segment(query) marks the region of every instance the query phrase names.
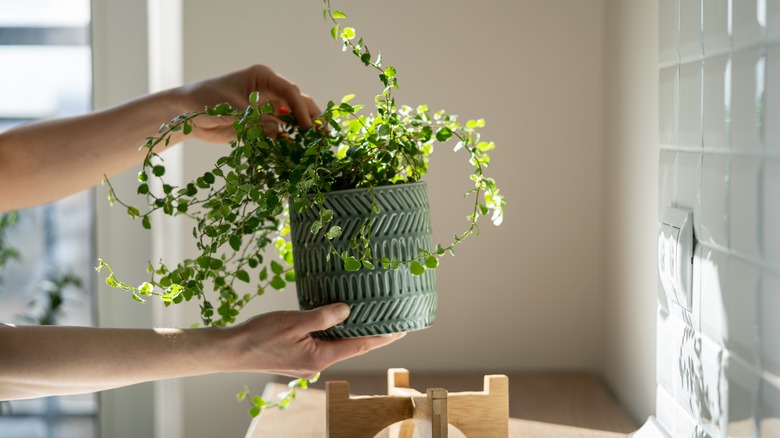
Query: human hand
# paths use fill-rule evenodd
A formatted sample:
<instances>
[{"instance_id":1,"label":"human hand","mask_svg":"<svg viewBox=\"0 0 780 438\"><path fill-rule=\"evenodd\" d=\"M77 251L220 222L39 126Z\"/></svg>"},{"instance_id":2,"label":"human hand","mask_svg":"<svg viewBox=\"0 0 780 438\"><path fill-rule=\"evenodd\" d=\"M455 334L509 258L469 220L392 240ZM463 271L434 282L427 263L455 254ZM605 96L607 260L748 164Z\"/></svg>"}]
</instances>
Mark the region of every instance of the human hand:
<instances>
[{"instance_id":1,"label":"human hand","mask_svg":"<svg viewBox=\"0 0 780 438\"><path fill-rule=\"evenodd\" d=\"M304 130L312 127L312 120L322 113L310 96L302 93L295 84L264 65L255 65L246 69L180 87L177 91L184 96L188 111L200 111L207 106L213 106L225 102L236 108L245 108L249 103L248 96L255 91L259 91L261 102L270 101L276 111L275 115L265 115L265 130L270 136L278 133L281 122L276 116L291 112ZM198 118L192 133L201 140L225 143L235 138L232 126L232 119L218 117Z\"/></svg>"},{"instance_id":2,"label":"human hand","mask_svg":"<svg viewBox=\"0 0 780 438\"><path fill-rule=\"evenodd\" d=\"M299 378L311 378L330 365L354 356L363 354L391 343L403 337L406 333L400 333L389 336L380 336L333 340L324 340L312 338L309 333L331 327L346 319L349 313L349 307L341 302L306 311L287 311L273 312L257 316L231 329L237 331L237 338L234 371L258 371L279 374Z\"/></svg>"}]
</instances>

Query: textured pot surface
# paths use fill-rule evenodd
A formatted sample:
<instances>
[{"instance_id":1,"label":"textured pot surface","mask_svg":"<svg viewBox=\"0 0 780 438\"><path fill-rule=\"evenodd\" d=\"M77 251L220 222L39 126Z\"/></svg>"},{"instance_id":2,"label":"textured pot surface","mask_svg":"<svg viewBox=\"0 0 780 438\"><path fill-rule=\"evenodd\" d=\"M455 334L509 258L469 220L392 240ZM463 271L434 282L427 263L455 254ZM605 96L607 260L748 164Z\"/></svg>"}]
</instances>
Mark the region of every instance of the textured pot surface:
<instances>
[{"instance_id":1,"label":"textured pot surface","mask_svg":"<svg viewBox=\"0 0 780 438\"><path fill-rule=\"evenodd\" d=\"M343 324L312 335L322 338L338 338L367 336L417 330L430 326L435 319L437 294L436 290L435 271L427 270L420 276L413 276L405 264L396 270L386 270L379 264L372 270L363 268L355 272L345 271L341 258L333 256L326 260L330 247L322 232L314 236L310 231L313 222L319 219L319 209L310 209L300 214L291 211L291 230L298 296L301 309L312 309L329 303L344 302L351 306L351 314ZM381 211L374 214L371 230L371 251L375 258L389 257L403 260L415 257L419 248L433 249L426 182L374 188L374 198ZM338 225L342 228L342 235L331 241L340 253L349 250L349 242L371 213L371 191L367 189L354 189L325 194L325 207L334 211L334 217L327 227Z\"/></svg>"}]
</instances>

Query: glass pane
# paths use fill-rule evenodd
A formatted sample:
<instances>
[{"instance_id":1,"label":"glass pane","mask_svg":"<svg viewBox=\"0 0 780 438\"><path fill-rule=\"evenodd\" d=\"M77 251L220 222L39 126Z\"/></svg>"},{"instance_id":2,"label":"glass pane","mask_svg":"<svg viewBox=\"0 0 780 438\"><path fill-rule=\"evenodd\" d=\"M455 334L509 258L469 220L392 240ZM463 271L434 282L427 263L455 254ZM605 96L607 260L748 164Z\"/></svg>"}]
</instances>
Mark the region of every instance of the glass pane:
<instances>
[{"instance_id":1,"label":"glass pane","mask_svg":"<svg viewBox=\"0 0 780 438\"><path fill-rule=\"evenodd\" d=\"M90 1L80 0L0 0L0 27L24 27L29 26L62 27L85 26L89 24L90 16Z\"/></svg>"},{"instance_id":2,"label":"glass pane","mask_svg":"<svg viewBox=\"0 0 780 438\"><path fill-rule=\"evenodd\" d=\"M0 432L4 438L48 438L47 428L43 419L34 417L6 417L0 416Z\"/></svg>"},{"instance_id":3,"label":"glass pane","mask_svg":"<svg viewBox=\"0 0 780 438\"><path fill-rule=\"evenodd\" d=\"M0 132L15 125L36 120L82 114L91 109L91 48L89 44L90 0L0 0L0 128ZM0 227L0 242L4 240L17 251L17 257L0 266L0 322L31 324L94 325L92 287L95 261L92 241L93 229L91 193L86 191L48 205L16 212L17 223L5 230ZM50 438L63 437L97 437L97 396L93 394L14 401L0 406L0 437Z\"/></svg>"},{"instance_id":4,"label":"glass pane","mask_svg":"<svg viewBox=\"0 0 780 438\"><path fill-rule=\"evenodd\" d=\"M85 113L90 108L91 92L91 49L87 46L0 46L0 85L0 119L28 120Z\"/></svg>"}]
</instances>

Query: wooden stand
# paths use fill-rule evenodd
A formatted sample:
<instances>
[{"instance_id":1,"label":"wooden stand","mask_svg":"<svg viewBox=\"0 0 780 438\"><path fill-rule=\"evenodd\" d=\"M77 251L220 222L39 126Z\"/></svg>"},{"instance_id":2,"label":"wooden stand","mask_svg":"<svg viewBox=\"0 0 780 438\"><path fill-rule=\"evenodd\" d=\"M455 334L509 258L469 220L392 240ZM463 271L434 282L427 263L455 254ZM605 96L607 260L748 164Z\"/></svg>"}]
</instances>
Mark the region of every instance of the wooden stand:
<instances>
[{"instance_id":1,"label":"wooden stand","mask_svg":"<svg viewBox=\"0 0 780 438\"><path fill-rule=\"evenodd\" d=\"M448 438L448 423L457 428L469 438L507 438L509 434L508 378L503 375L489 375L484 377L483 391L473 392L448 393L445 389L437 388L429 389L423 394L409 386L409 372L405 369L388 369L388 396L350 396L348 381L326 382L326 425L329 438L360 438L373 437L389 426L400 422L398 438L411 438L416 427L421 438Z\"/></svg>"}]
</instances>

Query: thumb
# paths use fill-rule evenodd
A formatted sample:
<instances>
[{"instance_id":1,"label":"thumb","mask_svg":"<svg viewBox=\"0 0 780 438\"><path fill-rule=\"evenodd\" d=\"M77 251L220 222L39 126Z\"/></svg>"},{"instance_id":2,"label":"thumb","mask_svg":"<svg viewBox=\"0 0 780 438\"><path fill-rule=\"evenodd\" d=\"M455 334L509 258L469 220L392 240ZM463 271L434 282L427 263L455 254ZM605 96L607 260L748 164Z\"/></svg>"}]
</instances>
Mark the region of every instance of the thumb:
<instances>
[{"instance_id":1,"label":"thumb","mask_svg":"<svg viewBox=\"0 0 780 438\"><path fill-rule=\"evenodd\" d=\"M310 314L306 321L301 325L306 329L307 333L310 332L322 330L332 327L345 320L350 315L350 307L344 303L334 303L332 304L326 305L310 311Z\"/></svg>"}]
</instances>

